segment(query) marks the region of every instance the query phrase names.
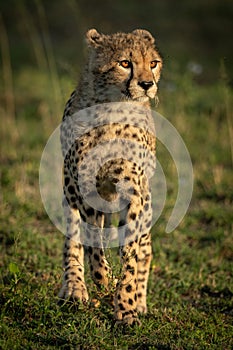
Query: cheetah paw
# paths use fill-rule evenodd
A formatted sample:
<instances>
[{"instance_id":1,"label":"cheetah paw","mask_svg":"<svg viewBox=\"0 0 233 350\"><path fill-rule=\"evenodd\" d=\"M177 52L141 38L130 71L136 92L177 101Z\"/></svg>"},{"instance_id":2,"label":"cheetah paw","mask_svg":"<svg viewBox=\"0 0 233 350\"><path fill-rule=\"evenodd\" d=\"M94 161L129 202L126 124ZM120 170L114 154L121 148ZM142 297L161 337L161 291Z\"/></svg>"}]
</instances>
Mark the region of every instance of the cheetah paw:
<instances>
[{"instance_id":1,"label":"cheetah paw","mask_svg":"<svg viewBox=\"0 0 233 350\"><path fill-rule=\"evenodd\" d=\"M120 320L116 320L116 321L115 325L118 326L141 326L141 324L140 320L136 317L126 317Z\"/></svg>"},{"instance_id":2,"label":"cheetah paw","mask_svg":"<svg viewBox=\"0 0 233 350\"><path fill-rule=\"evenodd\" d=\"M85 285L82 285L74 283L69 282L64 284L63 285L59 293L59 298L65 300L63 299L74 301L79 301L83 303L84 304L86 304L89 298L86 287Z\"/></svg>"}]
</instances>

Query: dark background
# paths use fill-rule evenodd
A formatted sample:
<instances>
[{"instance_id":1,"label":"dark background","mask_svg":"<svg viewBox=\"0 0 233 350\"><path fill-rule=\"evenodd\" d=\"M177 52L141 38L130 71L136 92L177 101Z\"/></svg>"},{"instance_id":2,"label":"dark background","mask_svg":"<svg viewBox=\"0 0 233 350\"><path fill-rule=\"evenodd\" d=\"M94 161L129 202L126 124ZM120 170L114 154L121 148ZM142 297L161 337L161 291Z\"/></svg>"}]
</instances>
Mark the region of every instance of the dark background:
<instances>
[{"instance_id":1,"label":"dark background","mask_svg":"<svg viewBox=\"0 0 233 350\"><path fill-rule=\"evenodd\" d=\"M233 47L232 43L233 27L233 1L229 0L146 0L142 1L124 0L113 1L109 0L104 1L90 0L52 0L48 1L30 0L0 0L1 20L5 27L9 40L12 67L14 71L25 65L33 65L43 66L43 60L38 59L39 45L43 45L45 51L52 50L58 67L61 73L70 66L77 72L83 58L84 42L83 38L85 31L93 27L104 33L111 33L117 31L130 31L136 28L146 28L157 38L157 42L165 61L165 68L169 70L178 69L181 73L188 69L196 69L199 81L203 83L213 83L220 78L220 66L224 63L230 84L232 82L233 72Z\"/></svg>"}]
</instances>

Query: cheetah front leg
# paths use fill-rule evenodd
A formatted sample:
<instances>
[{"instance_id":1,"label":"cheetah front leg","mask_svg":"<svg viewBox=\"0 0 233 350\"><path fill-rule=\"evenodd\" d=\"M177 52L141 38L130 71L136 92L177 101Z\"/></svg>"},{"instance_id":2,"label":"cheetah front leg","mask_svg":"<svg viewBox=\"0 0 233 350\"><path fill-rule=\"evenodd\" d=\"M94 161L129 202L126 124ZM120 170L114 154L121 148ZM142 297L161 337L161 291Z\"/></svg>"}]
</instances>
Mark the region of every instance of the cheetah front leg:
<instances>
[{"instance_id":1,"label":"cheetah front leg","mask_svg":"<svg viewBox=\"0 0 233 350\"><path fill-rule=\"evenodd\" d=\"M73 209L69 207L67 203L64 204L64 209L67 222L67 233L64 246L64 250L63 259L64 269L63 284L58 296L62 299L68 299L81 301L82 303L86 303L88 299L88 295L87 290L85 283L84 276L84 250L82 245L80 242L80 225L81 221L80 216L78 210Z\"/></svg>"},{"instance_id":2,"label":"cheetah front leg","mask_svg":"<svg viewBox=\"0 0 233 350\"><path fill-rule=\"evenodd\" d=\"M143 234L140 239L139 245L138 262L138 286L137 311L140 313L146 313L147 311L147 286L151 261L152 257L151 237L150 233L146 234Z\"/></svg>"}]
</instances>

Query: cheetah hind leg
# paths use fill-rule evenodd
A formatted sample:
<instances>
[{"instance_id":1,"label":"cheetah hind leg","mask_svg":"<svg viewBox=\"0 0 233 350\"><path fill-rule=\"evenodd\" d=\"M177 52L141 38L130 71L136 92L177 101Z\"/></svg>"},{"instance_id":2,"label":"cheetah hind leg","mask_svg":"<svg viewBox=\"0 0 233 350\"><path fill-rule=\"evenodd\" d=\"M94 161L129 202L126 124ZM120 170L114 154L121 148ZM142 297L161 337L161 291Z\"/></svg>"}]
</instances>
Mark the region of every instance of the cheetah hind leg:
<instances>
[{"instance_id":1,"label":"cheetah hind leg","mask_svg":"<svg viewBox=\"0 0 233 350\"><path fill-rule=\"evenodd\" d=\"M80 216L78 210L75 210L69 207L67 203L63 203L67 224L67 233L64 246L63 261L64 267L63 284L61 289L59 293L59 297L61 300L67 299L73 301L80 301L85 304L88 300L88 294L84 278L84 250L82 245L80 242L80 227L81 221Z\"/></svg>"}]
</instances>

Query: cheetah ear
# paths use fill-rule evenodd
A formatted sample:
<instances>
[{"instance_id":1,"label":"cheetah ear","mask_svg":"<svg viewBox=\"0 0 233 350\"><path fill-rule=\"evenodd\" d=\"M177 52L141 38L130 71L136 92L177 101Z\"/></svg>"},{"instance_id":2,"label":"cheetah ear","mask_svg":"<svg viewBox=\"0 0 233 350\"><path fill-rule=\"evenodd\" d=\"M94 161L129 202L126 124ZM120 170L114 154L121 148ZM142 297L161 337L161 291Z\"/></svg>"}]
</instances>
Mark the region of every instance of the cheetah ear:
<instances>
[{"instance_id":1,"label":"cheetah ear","mask_svg":"<svg viewBox=\"0 0 233 350\"><path fill-rule=\"evenodd\" d=\"M101 46L103 45L106 38L106 36L102 34L98 33L96 29L90 29L86 34L86 39L89 46L92 46L96 48Z\"/></svg>"},{"instance_id":2,"label":"cheetah ear","mask_svg":"<svg viewBox=\"0 0 233 350\"><path fill-rule=\"evenodd\" d=\"M154 44L155 40L154 38L149 31L142 29L137 29L132 32L132 33L138 36L140 36L145 39L152 44Z\"/></svg>"}]
</instances>

